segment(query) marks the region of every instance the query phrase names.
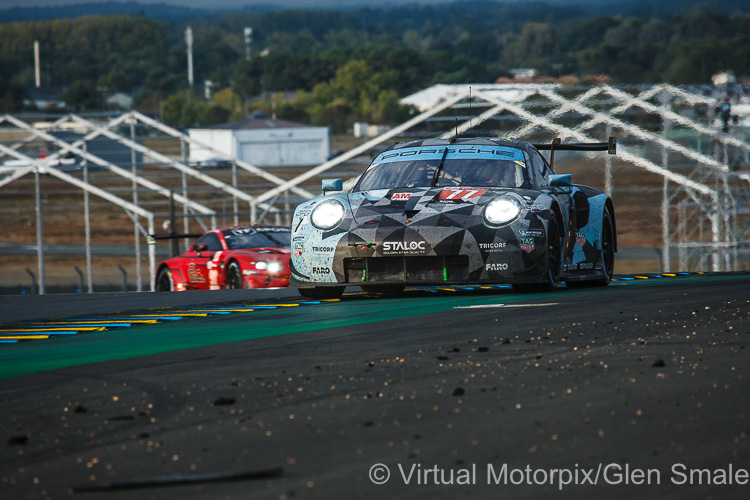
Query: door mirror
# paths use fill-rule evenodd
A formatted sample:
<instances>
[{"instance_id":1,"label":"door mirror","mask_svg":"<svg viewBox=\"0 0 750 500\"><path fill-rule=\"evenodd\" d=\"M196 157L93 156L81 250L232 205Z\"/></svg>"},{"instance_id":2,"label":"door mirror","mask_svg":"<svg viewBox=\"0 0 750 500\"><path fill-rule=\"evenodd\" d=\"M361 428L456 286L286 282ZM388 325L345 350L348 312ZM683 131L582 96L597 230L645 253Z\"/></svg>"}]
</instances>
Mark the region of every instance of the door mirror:
<instances>
[{"instance_id":1,"label":"door mirror","mask_svg":"<svg viewBox=\"0 0 750 500\"><path fill-rule=\"evenodd\" d=\"M323 195L325 195L327 191L343 191L343 184L342 179L322 179L322 187Z\"/></svg>"},{"instance_id":2,"label":"door mirror","mask_svg":"<svg viewBox=\"0 0 750 500\"><path fill-rule=\"evenodd\" d=\"M572 174L556 174L550 175L549 182L550 186L555 187L572 187Z\"/></svg>"},{"instance_id":3,"label":"door mirror","mask_svg":"<svg viewBox=\"0 0 750 500\"><path fill-rule=\"evenodd\" d=\"M192 247L192 249L198 253L200 256L201 252L206 251L208 247L207 243L195 243Z\"/></svg>"}]
</instances>

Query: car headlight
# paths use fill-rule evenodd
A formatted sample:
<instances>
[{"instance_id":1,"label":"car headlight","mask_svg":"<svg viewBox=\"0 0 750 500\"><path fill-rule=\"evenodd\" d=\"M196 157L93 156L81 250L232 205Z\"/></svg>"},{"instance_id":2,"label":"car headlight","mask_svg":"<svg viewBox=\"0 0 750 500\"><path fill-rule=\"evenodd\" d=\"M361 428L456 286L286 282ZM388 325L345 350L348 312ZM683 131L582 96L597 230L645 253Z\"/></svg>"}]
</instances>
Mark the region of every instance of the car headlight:
<instances>
[{"instance_id":1,"label":"car headlight","mask_svg":"<svg viewBox=\"0 0 750 500\"><path fill-rule=\"evenodd\" d=\"M268 264L268 271L273 273L281 271L283 267L280 263L276 262L272 262Z\"/></svg>"},{"instance_id":2,"label":"car headlight","mask_svg":"<svg viewBox=\"0 0 750 500\"><path fill-rule=\"evenodd\" d=\"M344 206L340 201L333 199L329 199L318 204L312 211L310 220L314 227L324 230L330 230L339 224L343 219L345 212Z\"/></svg>"},{"instance_id":3,"label":"car headlight","mask_svg":"<svg viewBox=\"0 0 750 500\"><path fill-rule=\"evenodd\" d=\"M264 270L268 269L268 263L264 261L257 261L259 262L255 262L255 265L256 269L260 270Z\"/></svg>"},{"instance_id":4,"label":"car headlight","mask_svg":"<svg viewBox=\"0 0 750 500\"><path fill-rule=\"evenodd\" d=\"M522 207L519 201L514 198L507 196L501 196L488 203L484 211L484 217L487 223L491 225L499 225L506 224L514 220L521 212Z\"/></svg>"}]
</instances>

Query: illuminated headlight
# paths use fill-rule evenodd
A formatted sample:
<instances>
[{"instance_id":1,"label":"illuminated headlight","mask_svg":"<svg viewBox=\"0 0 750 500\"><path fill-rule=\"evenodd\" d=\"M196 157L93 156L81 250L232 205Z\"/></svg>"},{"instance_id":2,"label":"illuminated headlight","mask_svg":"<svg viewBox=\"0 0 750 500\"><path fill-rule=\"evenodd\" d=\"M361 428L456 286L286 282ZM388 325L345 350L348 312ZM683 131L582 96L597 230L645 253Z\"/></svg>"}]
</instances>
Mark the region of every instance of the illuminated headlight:
<instances>
[{"instance_id":1,"label":"illuminated headlight","mask_svg":"<svg viewBox=\"0 0 750 500\"><path fill-rule=\"evenodd\" d=\"M520 202L514 198L506 196L501 196L488 203L484 211L484 217L487 223L491 225L499 225L506 224L514 220L520 213L522 208Z\"/></svg>"},{"instance_id":2,"label":"illuminated headlight","mask_svg":"<svg viewBox=\"0 0 750 500\"><path fill-rule=\"evenodd\" d=\"M280 263L276 262L272 262L268 264L268 271L271 272L277 272L281 271L283 267Z\"/></svg>"},{"instance_id":3,"label":"illuminated headlight","mask_svg":"<svg viewBox=\"0 0 750 500\"><path fill-rule=\"evenodd\" d=\"M267 262L263 261L259 261L255 263L255 265L256 269L260 270L264 270L268 269L269 264Z\"/></svg>"},{"instance_id":4,"label":"illuminated headlight","mask_svg":"<svg viewBox=\"0 0 750 500\"><path fill-rule=\"evenodd\" d=\"M339 224L343 219L345 212L344 206L340 201L333 199L329 199L317 205L313 210L311 214L311 222L315 228L326 230L330 230Z\"/></svg>"}]
</instances>

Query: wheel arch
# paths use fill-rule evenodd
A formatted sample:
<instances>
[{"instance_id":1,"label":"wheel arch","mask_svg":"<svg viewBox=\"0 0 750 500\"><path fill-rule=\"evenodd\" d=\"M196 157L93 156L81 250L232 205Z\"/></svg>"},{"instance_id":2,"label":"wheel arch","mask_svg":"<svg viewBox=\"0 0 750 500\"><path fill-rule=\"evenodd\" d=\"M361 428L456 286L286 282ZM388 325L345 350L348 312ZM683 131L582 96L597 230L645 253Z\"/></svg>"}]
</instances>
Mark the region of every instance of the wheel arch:
<instances>
[{"instance_id":1,"label":"wheel arch","mask_svg":"<svg viewBox=\"0 0 750 500\"><path fill-rule=\"evenodd\" d=\"M616 219L615 215L614 206L611 198L607 197L605 204L605 208L609 213L613 228L614 244L614 251L617 252L618 250L617 227ZM602 216L603 219L603 213Z\"/></svg>"}]
</instances>

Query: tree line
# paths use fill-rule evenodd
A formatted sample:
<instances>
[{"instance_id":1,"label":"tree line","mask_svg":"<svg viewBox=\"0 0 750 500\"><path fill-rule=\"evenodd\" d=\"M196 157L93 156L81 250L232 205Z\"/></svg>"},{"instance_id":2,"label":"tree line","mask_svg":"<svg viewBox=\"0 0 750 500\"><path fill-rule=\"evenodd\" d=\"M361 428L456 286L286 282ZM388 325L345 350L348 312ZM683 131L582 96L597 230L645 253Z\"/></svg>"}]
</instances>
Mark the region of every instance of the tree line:
<instances>
[{"instance_id":1,"label":"tree line","mask_svg":"<svg viewBox=\"0 0 750 500\"><path fill-rule=\"evenodd\" d=\"M287 10L226 14L193 21L195 82L212 81L211 99L187 88L187 62L183 23L127 15L91 16L74 19L0 24L0 111L19 112L34 80L32 45L36 39L41 43L42 84L65 86L64 100L75 112L101 109L104 95L123 91L134 95L138 109L157 111L165 122L178 126L205 125L243 117L254 107L270 112L268 100L247 106L250 99L264 92L300 91L294 99L280 97L274 101L276 116L345 130L354 120L393 124L410 113L399 104L399 98L435 83L485 83L508 75L512 68L533 68L548 76L608 74L614 83L708 83L712 74L729 69L740 75L750 75L750 9L723 12L716 1L695 5L684 11L658 16L594 16L578 7L549 6L541 3L507 4L481 1L452 4L344 11L312 10ZM254 27L250 61L245 59L244 26Z\"/></svg>"}]
</instances>

